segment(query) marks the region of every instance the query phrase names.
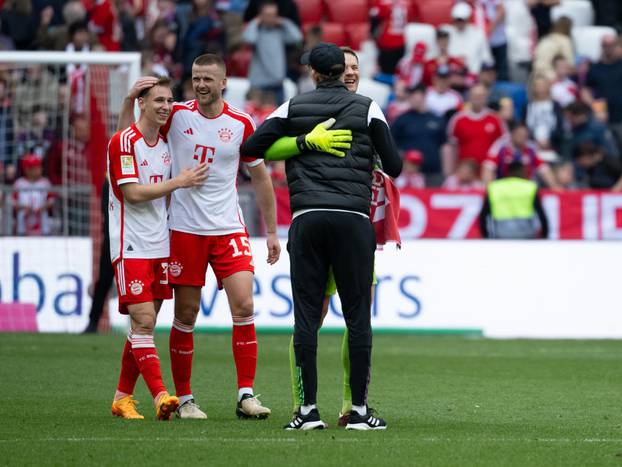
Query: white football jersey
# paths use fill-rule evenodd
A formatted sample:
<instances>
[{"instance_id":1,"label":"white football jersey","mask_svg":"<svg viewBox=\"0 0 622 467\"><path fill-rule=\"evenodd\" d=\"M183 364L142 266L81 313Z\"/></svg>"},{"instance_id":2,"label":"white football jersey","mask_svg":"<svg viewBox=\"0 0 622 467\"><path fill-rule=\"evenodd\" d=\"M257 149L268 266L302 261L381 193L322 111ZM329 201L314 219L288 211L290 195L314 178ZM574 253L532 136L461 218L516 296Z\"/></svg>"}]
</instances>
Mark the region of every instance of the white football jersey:
<instances>
[{"instance_id":1,"label":"white football jersey","mask_svg":"<svg viewBox=\"0 0 622 467\"><path fill-rule=\"evenodd\" d=\"M261 164L261 159L247 158L240 155L240 146L255 130L254 122L249 115L224 103L223 112L215 118L209 118L201 114L197 102L193 100L186 103L176 103L166 125L162 127L162 132L168 140L172 158L172 176L178 175L183 168L191 168L203 162L208 164L208 177L202 186L173 192L169 209L169 228L173 230L200 235L224 235L246 231L242 213L239 206L236 182L240 160L251 167Z\"/></svg>"},{"instance_id":2,"label":"white football jersey","mask_svg":"<svg viewBox=\"0 0 622 467\"><path fill-rule=\"evenodd\" d=\"M108 168L110 188L109 201L109 227L111 258L113 262L125 258L164 258L169 256L169 233L167 224L166 196L150 201L133 204L124 200L120 186L125 183L139 183L144 185L158 183L170 178L171 158L166 140L160 136L156 144L151 147L145 140L135 124L113 135L108 146Z\"/></svg>"},{"instance_id":3,"label":"white football jersey","mask_svg":"<svg viewBox=\"0 0 622 467\"><path fill-rule=\"evenodd\" d=\"M451 89L443 93L440 93L431 86L426 93L426 106L427 110L440 117L444 117L449 110L460 110L463 102L459 93Z\"/></svg>"}]
</instances>

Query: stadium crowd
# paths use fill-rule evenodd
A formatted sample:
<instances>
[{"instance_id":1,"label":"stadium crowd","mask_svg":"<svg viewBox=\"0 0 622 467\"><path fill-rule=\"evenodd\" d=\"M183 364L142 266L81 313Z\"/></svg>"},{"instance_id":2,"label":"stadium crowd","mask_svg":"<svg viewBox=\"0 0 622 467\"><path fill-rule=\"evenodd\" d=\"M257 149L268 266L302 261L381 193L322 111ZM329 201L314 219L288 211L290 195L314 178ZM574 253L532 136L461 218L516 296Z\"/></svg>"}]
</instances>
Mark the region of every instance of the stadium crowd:
<instances>
[{"instance_id":1,"label":"stadium crowd","mask_svg":"<svg viewBox=\"0 0 622 467\"><path fill-rule=\"evenodd\" d=\"M404 161L404 171L396 184L401 188L442 187L451 190L483 189L488 182L506 175L511 162L522 161L528 175L549 189L566 190L585 188L622 191L622 35L622 3L618 0L565 0L589 6L596 26L607 26L598 38L598 58L581 55L572 14L552 14L566 2L562 0L262 0L0 0L0 50L141 51L144 74L169 75L176 84L176 100L191 100L190 72L193 59L203 53L216 53L226 57L228 76L247 78L250 85L244 109L260 124L286 97L285 79L293 81L301 93L313 87L306 69L298 63L301 54L322 40L361 49L361 68L372 69L371 78L391 88L384 110ZM0 181L0 196L11 197L16 220L13 234L34 235L51 233L55 224L46 217L53 212L53 195L45 190L63 183L62 157L87 165L94 152L88 113L80 88L86 72L84 65L69 65L60 77L43 67L26 67L17 72L7 64L0 65ZM513 60L509 45L508 22L518 3L530 15L533 27L528 59ZM409 44L408 27L413 24L433 27L433 37L426 41L422 35ZM284 186L284 163L271 164L274 186ZM71 139L67 142L59 131L65 114L69 118ZM240 183L249 180L241 172Z\"/></svg>"}]
</instances>

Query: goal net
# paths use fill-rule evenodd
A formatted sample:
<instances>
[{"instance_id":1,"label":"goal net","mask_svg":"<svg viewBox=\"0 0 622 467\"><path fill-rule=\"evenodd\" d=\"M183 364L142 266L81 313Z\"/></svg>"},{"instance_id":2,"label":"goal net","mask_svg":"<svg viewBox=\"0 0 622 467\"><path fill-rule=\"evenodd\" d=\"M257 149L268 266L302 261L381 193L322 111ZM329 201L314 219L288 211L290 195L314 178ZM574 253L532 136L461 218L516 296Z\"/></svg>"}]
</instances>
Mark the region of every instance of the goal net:
<instances>
[{"instance_id":1,"label":"goal net","mask_svg":"<svg viewBox=\"0 0 622 467\"><path fill-rule=\"evenodd\" d=\"M60 274L71 274L78 248L72 248L72 242L92 238L92 263L89 257L88 278L83 278L84 298L76 315L84 320L90 301L87 292L91 279L91 272L96 275L98 270L91 265L97 264L102 236L102 189L105 179L107 142L116 129L116 122L123 98L140 73L140 53L72 52L0 52L0 260L7 265L15 263L15 249L25 248L21 257L35 256L41 270L55 266ZM0 272L0 302L36 302L39 314L47 312L62 316L64 303L75 299L69 296L56 296L50 291L39 304L40 295L54 285L24 280L22 270ZM60 249L67 252L65 257L50 249ZM45 276L44 272L35 272L37 280Z\"/></svg>"}]
</instances>

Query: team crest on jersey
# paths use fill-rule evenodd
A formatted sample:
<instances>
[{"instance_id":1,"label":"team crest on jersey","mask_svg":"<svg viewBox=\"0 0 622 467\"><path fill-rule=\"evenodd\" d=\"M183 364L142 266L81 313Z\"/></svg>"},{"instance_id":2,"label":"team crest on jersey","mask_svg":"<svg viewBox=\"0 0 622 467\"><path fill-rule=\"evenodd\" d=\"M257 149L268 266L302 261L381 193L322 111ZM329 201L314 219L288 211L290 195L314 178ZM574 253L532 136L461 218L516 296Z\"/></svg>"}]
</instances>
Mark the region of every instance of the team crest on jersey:
<instances>
[{"instance_id":1,"label":"team crest on jersey","mask_svg":"<svg viewBox=\"0 0 622 467\"><path fill-rule=\"evenodd\" d=\"M121 158L121 169L122 175L131 175L135 174L133 157L130 155L122 155Z\"/></svg>"},{"instance_id":2,"label":"team crest on jersey","mask_svg":"<svg viewBox=\"0 0 622 467\"><path fill-rule=\"evenodd\" d=\"M162 154L162 160L165 166L166 165L170 165L171 161L170 153L167 151Z\"/></svg>"},{"instance_id":3,"label":"team crest on jersey","mask_svg":"<svg viewBox=\"0 0 622 467\"><path fill-rule=\"evenodd\" d=\"M233 136L233 132L230 129L226 128L221 128L218 132L219 137L222 142L226 143L230 142Z\"/></svg>"},{"instance_id":4,"label":"team crest on jersey","mask_svg":"<svg viewBox=\"0 0 622 467\"><path fill-rule=\"evenodd\" d=\"M130 290L133 295L139 295L141 294L143 290L144 284L142 281L138 280L132 280L129 285Z\"/></svg>"},{"instance_id":5,"label":"team crest on jersey","mask_svg":"<svg viewBox=\"0 0 622 467\"><path fill-rule=\"evenodd\" d=\"M183 269L183 267L179 262L175 261L170 263L169 264L168 269L168 273L173 277L178 277L180 276Z\"/></svg>"}]
</instances>

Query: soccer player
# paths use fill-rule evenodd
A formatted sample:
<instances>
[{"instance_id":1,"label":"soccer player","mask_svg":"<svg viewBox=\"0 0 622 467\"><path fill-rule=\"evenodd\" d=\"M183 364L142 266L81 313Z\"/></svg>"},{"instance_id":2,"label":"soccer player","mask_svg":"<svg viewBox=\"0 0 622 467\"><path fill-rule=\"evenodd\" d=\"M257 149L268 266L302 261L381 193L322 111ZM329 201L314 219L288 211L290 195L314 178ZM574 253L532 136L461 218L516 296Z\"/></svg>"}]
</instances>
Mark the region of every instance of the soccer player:
<instances>
[{"instance_id":1,"label":"soccer player","mask_svg":"<svg viewBox=\"0 0 622 467\"><path fill-rule=\"evenodd\" d=\"M145 418L137 412L132 394L139 374L143 377L153 397L158 420L169 420L179 404L179 398L169 395L162 380L160 364L153 338L156 317L163 300L172 298L172 292L168 283L169 247L166 206L166 196L179 188L198 187L206 179L207 165L203 164L181 171L174 179L170 178L171 159L167 143L159 133L160 128L167 120L172 110L172 95L168 78L159 78L152 87L143 90L137 98L141 114L137 123L115 134L110 140L108 150L108 170L110 175L109 212L109 227L111 256L116 278L119 300L120 312L130 316L131 328L123 351L121 373L112 407L112 414L128 419L140 419Z\"/></svg>"},{"instance_id":2,"label":"soccer player","mask_svg":"<svg viewBox=\"0 0 622 467\"><path fill-rule=\"evenodd\" d=\"M240 418L265 418L272 412L255 397L253 388L257 361L257 341L253 317L253 283L254 265L247 231L238 202L236 179L240 161L244 163L250 174L267 230L268 264L274 264L280 256L280 247L276 232L276 205L271 181L263 160L245 157L240 152L240 145L255 131L254 123L249 115L231 106L223 100L222 94L226 84L226 71L224 61L217 55L205 54L196 58L192 67L192 82L196 100L174 104L171 114L160 132L168 139L172 160L172 174L205 162L208 168L208 178L199 189L173 193L169 210L169 224L171 235L170 281L175 291L175 316L170 336L170 351L173 380L181 404L176 414L181 418L206 418L206 414L196 405L190 386L193 349L193 329L200 306L201 291L209 263L215 273L219 288L225 288L233 321L232 346L237 373L238 399L236 413ZM120 124L131 121L133 98L138 88L148 85L149 81L145 77L137 82L125 101Z\"/></svg>"}]
</instances>

